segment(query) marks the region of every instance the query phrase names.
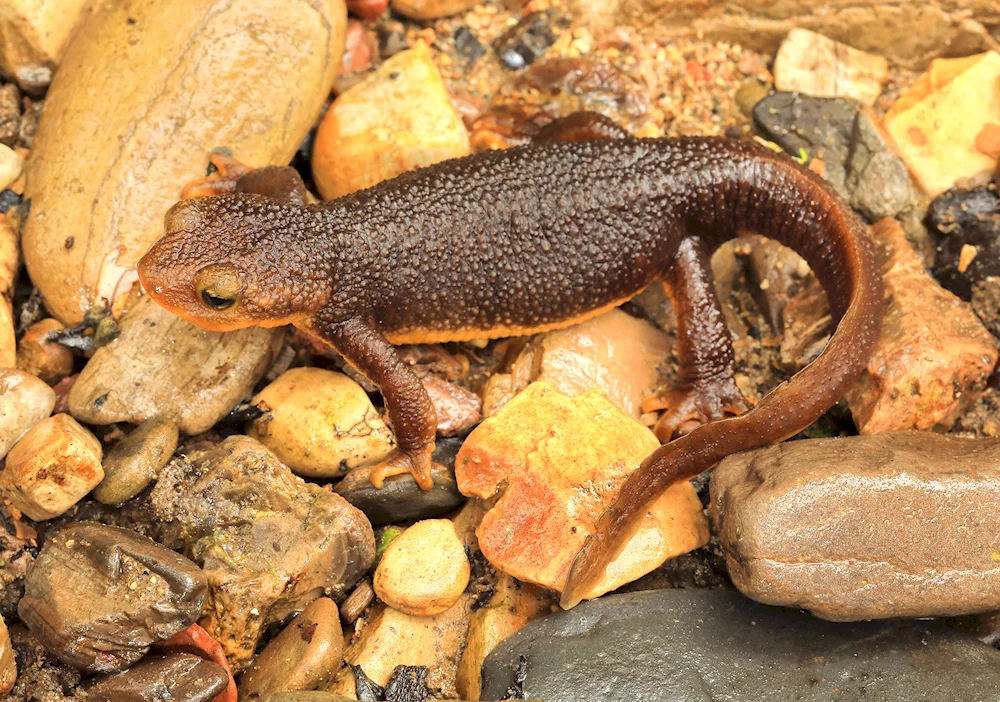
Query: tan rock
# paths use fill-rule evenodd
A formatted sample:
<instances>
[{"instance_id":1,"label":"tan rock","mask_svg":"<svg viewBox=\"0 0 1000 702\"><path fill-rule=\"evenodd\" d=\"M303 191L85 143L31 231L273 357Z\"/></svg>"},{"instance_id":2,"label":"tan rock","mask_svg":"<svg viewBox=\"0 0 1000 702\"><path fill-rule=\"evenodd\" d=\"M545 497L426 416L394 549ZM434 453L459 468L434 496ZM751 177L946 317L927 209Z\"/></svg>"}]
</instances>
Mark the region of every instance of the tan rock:
<instances>
[{"instance_id":1,"label":"tan rock","mask_svg":"<svg viewBox=\"0 0 1000 702\"><path fill-rule=\"evenodd\" d=\"M79 501L100 482L104 474L101 466L102 448L99 439L68 415L58 414L37 423L17 442L7 455L5 468L0 477L0 491L14 506L35 521L50 519L62 514Z\"/></svg>"},{"instance_id":2,"label":"tan rock","mask_svg":"<svg viewBox=\"0 0 1000 702\"><path fill-rule=\"evenodd\" d=\"M392 0L391 6L394 11L412 19L421 20L432 20L464 12L475 6L479 0Z\"/></svg>"},{"instance_id":3,"label":"tan rock","mask_svg":"<svg viewBox=\"0 0 1000 702\"><path fill-rule=\"evenodd\" d=\"M458 661L464 646L469 624L469 610L473 600L471 595L466 594L448 610L434 616L420 617L405 614L385 605L375 604L344 656L348 664L361 667L367 677L380 686L385 686L397 665L424 666L428 667L427 686L435 699L454 699L458 697L455 687ZM327 690L357 699L353 672L350 667L344 667Z\"/></svg>"},{"instance_id":4,"label":"tan rock","mask_svg":"<svg viewBox=\"0 0 1000 702\"><path fill-rule=\"evenodd\" d=\"M425 44L419 40L414 48L400 52L379 66L369 78L341 94L329 108L317 132L312 161L313 175L323 198L331 199L371 186L407 171L469 153L469 138L461 118L452 104L446 88Z\"/></svg>"},{"instance_id":5,"label":"tan rock","mask_svg":"<svg viewBox=\"0 0 1000 702\"><path fill-rule=\"evenodd\" d=\"M0 213L0 368L14 367L16 363L16 341L12 302L15 283L20 263L19 240L18 234L12 226L5 214Z\"/></svg>"},{"instance_id":6,"label":"tan rock","mask_svg":"<svg viewBox=\"0 0 1000 702\"><path fill-rule=\"evenodd\" d=\"M442 379L437 376L431 375L422 379L422 383L430 398L438 419L437 435L444 437L454 436L463 432L476 423L482 418L482 401L478 395L465 388Z\"/></svg>"},{"instance_id":7,"label":"tan rock","mask_svg":"<svg viewBox=\"0 0 1000 702\"><path fill-rule=\"evenodd\" d=\"M858 437L794 441L728 457L711 475L711 509L733 582L745 595L765 603L810 609L818 617L836 620L954 615L1000 609L1000 440L965 440L921 432L900 432Z\"/></svg>"},{"instance_id":8,"label":"tan rock","mask_svg":"<svg viewBox=\"0 0 1000 702\"><path fill-rule=\"evenodd\" d=\"M252 166L287 163L316 119L340 65L347 14L343 0L211 0L193 3L186 0L165 0L160 2L114 3L88 20L65 55L49 91L27 168L26 197L33 201L23 238L25 260L34 283L41 289L51 312L63 322L77 322L94 300L111 299L131 286L136 261L163 232L162 217L185 183L203 176L209 151L218 146L229 147L237 159Z\"/></svg>"},{"instance_id":9,"label":"tan rock","mask_svg":"<svg viewBox=\"0 0 1000 702\"><path fill-rule=\"evenodd\" d=\"M885 127L896 143L903 158L920 188L933 198L954 185L957 180L993 171L997 166L997 155L977 148L977 138L985 131L1000 128L1000 52L991 51L983 54L957 59L940 59L935 61L910 89L903 93L885 116Z\"/></svg>"},{"instance_id":10,"label":"tan rock","mask_svg":"<svg viewBox=\"0 0 1000 702\"><path fill-rule=\"evenodd\" d=\"M178 429L175 423L165 418L155 417L148 420L132 431L109 451L103 461L104 478L94 490L94 497L103 504L119 505L136 496L151 483L173 455L178 443Z\"/></svg>"},{"instance_id":11,"label":"tan rock","mask_svg":"<svg viewBox=\"0 0 1000 702\"><path fill-rule=\"evenodd\" d=\"M209 429L247 395L269 367L281 347L283 333L279 330L251 328L225 333L203 330L171 314L144 295L121 319L118 340L97 350L69 392L69 412L82 421L98 425L122 422L138 424L156 415L173 420L183 433L196 434Z\"/></svg>"},{"instance_id":12,"label":"tan rock","mask_svg":"<svg viewBox=\"0 0 1000 702\"><path fill-rule=\"evenodd\" d=\"M538 380L547 382L565 394L572 396L596 388L602 390L613 403L626 413L639 418L642 400L655 390L660 379L658 369L668 362L671 346L666 335L651 324L617 309L571 327L547 333L534 338L517 357L509 374L496 374L488 381L484 395L484 410L488 415L494 413L507 401L531 382Z\"/></svg>"},{"instance_id":13,"label":"tan rock","mask_svg":"<svg viewBox=\"0 0 1000 702\"><path fill-rule=\"evenodd\" d=\"M2 616L0 616L0 694L7 694L13 687L17 678L17 668L13 650L8 630Z\"/></svg>"},{"instance_id":14,"label":"tan rock","mask_svg":"<svg viewBox=\"0 0 1000 702\"><path fill-rule=\"evenodd\" d=\"M388 605L404 613L416 616L430 616L441 613L455 604L468 585L471 570L467 555L451 521L444 519L430 519L417 522L392 541L384 553L374 575L373 586L378 597Z\"/></svg>"},{"instance_id":15,"label":"tan rock","mask_svg":"<svg viewBox=\"0 0 1000 702\"><path fill-rule=\"evenodd\" d=\"M48 339L52 332L64 330L65 326L55 318L47 318L36 323L27 329L18 346L16 362L18 368L34 375L50 384L54 384L73 373L74 357L69 348Z\"/></svg>"},{"instance_id":16,"label":"tan rock","mask_svg":"<svg viewBox=\"0 0 1000 702\"><path fill-rule=\"evenodd\" d=\"M793 29L782 43L775 58L773 71L776 89L783 91L799 92L816 97L841 97L852 98L871 106L881 93L883 85L888 78L888 61L883 57L858 50L817 33L804 29Z\"/></svg>"},{"instance_id":17,"label":"tan rock","mask_svg":"<svg viewBox=\"0 0 1000 702\"><path fill-rule=\"evenodd\" d=\"M6 455L13 445L30 429L52 413L56 400L56 394L48 385L36 377L19 370L0 368L0 458Z\"/></svg>"},{"instance_id":18,"label":"tan rock","mask_svg":"<svg viewBox=\"0 0 1000 702\"><path fill-rule=\"evenodd\" d=\"M386 458L395 449L394 437L362 388L345 375L318 368L307 367L291 369L283 373L254 398L255 403L263 402L271 411L248 425L246 432L272 450L280 460L298 474L313 477L330 477L342 475L356 467L374 464Z\"/></svg>"},{"instance_id":19,"label":"tan rock","mask_svg":"<svg viewBox=\"0 0 1000 702\"><path fill-rule=\"evenodd\" d=\"M23 160L21 156L11 148L0 143L0 190L4 190L8 188L20 177L23 166Z\"/></svg>"},{"instance_id":20,"label":"tan rock","mask_svg":"<svg viewBox=\"0 0 1000 702\"><path fill-rule=\"evenodd\" d=\"M522 580L560 591L575 556L594 527L595 520L612 501L620 484L659 443L650 431L616 407L600 391L589 391L571 399L545 382L536 382L525 389L493 416L485 420L468 436L456 459L456 478L463 494L485 498L501 493L496 505L485 515L476 531L481 551L496 568ZM690 482L674 485L651 505L642 526L587 598L596 597L648 573L669 558L706 544L708 531L701 504Z\"/></svg>"}]
</instances>

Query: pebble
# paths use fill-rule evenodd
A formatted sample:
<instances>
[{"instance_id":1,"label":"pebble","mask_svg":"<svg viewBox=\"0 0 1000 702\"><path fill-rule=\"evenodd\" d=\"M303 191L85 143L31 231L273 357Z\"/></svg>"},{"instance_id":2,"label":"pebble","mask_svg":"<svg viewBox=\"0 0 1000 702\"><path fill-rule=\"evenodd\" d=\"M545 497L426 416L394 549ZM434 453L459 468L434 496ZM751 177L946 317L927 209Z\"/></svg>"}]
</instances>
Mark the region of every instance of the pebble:
<instances>
[{"instance_id":1,"label":"pebble","mask_svg":"<svg viewBox=\"0 0 1000 702\"><path fill-rule=\"evenodd\" d=\"M849 204L857 210L871 223L887 217L893 217L911 208L916 204L919 194L913 185L906 165L897 153L874 111L869 108L861 108L854 119L849 152L845 165L846 171L845 186L850 195Z\"/></svg>"},{"instance_id":2,"label":"pebble","mask_svg":"<svg viewBox=\"0 0 1000 702\"><path fill-rule=\"evenodd\" d=\"M866 436L795 441L727 457L711 476L711 512L733 582L744 594L760 602L807 609L826 620L849 621L893 617L930 617L966 614L1000 609L1000 568L997 563L1000 522L1000 439L968 440L921 432L888 432Z\"/></svg>"},{"instance_id":3,"label":"pebble","mask_svg":"<svg viewBox=\"0 0 1000 702\"><path fill-rule=\"evenodd\" d=\"M152 644L184 629L200 616L207 592L205 575L191 560L130 531L81 520L68 525L46 542L24 582L25 592L18 606L18 615L50 652L69 664L87 671L108 673L121 671L142 658Z\"/></svg>"},{"instance_id":4,"label":"pebble","mask_svg":"<svg viewBox=\"0 0 1000 702\"><path fill-rule=\"evenodd\" d=\"M475 530L480 549L492 565L518 579L559 591L565 582L572 561L594 527L597 518L611 502L620 484L660 444L650 430L612 404L601 391L592 390L570 398L543 381L529 385L495 414L482 422L467 438L455 461L459 489L467 496L498 500ZM638 531L587 597L596 597L654 570L667 559L706 544L709 534L700 499L686 480L670 488L652 504Z\"/></svg>"},{"instance_id":5,"label":"pebble","mask_svg":"<svg viewBox=\"0 0 1000 702\"><path fill-rule=\"evenodd\" d=\"M471 571L468 557L451 521L446 519L420 521L409 527L388 546L375 572L373 586L378 597L391 607L404 613L416 616L430 616L441 613L455 604L467 587Z\"/></svg>"},{"instance_id":6,"label":"pebble","mask_svg":"<svg viewBox=\"0 0 1000 702\"><path fill-rule=\"evenodd\" d=\"M8 188L20 177L23 166L23 159L12 148L0 143L0 190L4 190Z\"/></svg>"},{"instance_id":7,"label":"pebble","mask_svg":"<svg viewBox=\"0 0 1000 702\"><path fill-rule=\"evenodd\" d=\"M393 11L411 19L420 20L432 20L464 12L478 4L478 0L392 0L391 4Z\"/></svg>"},{"instance_id":8,"label":"pebble","mask_svg":"<svg viewBox=\"0 0 1000 702\"><path fill-rule=\"evenodd\" d=\"M45 382L30 374L11 368L0 368L0 426L0 458L6 455L12 446L32 427L50 415L56 403L56 394Z\"/></svg>"},{"instance_id":9,"label":"pebble","mask_svg":"<svg viewBox=\"0 0 1000 702\"><path fill-rule=\"evenodd\" d=\"M549 702L663 700L797 700L803 702L827 702L831 700L918 700L929 702L994 699L1000 680L1000 652L971 637L930 622L879 622L844 624L819 621L807 614L756 604L733 591L676 589L612 595L533 622L499 645L483 666L483 700L503 698L512 685L519 697Z\"/></svg>"},{"instance_id":10,"label":"pebble","mask_svg":"<svg viewBox=\"0 0 1000 702\"><path fill-rule=\"evenodd\" d=\"M6 695L13 687L17 679L17 667L8 629L1 615L0 617L0 695Z\"/></svg>"},{"instance_id":11,"label":"pebble","mask_svg":"<svg viewBox=\"0 0 1000 702\"><path fill-rule=\"evenodd\" d=\"M343 664L342 656L344 643L337 605L329 598L321 597L310 604L271 641L242 675L239 690L240 699L255 699L268 693L316 689L331 681Z\"/></svg>"},{"instance_id":12,"label":"pebble","mask_svg":"<svg viewBox=\"0 0 1000 702\"><path fill-rule=\"evenodd\" d=\"M267 626L303 609L322 594L339 600L374 565L375 543L371 526L363 514L331 491L295 476L272 452L251 437L236 435L217 444L189 451L186 458L173 459L162 471L150 497L155 517L161 522L173 524L187 552L202 567L210 587L213 607L199 623L219 642L236 672L250 663L259 638Z\"/></svg>"},{"instance_id":13,"label":"pebble","mask_svg":"<svg viewBox=\"0 0 1000 702\"><path fill-rule=\"evenodd\" d=\"M165 700L180 702L212 702L228 685L228 675L221 666L194 655L182 653L163 657L153 657L143 661L124 672L101 680L87 690L87 699L103 702L158 702Z\"/></svg>"},{"instance_id":14,"label":"pebble","mask_svg":"<svg viewBox=\"0 0 1000 702\"><path fill-rule=\"evenodd\" d=\"M370 466L383 460L391 454L395 447L394 437L362 388L347 376L320 368L304 367L287 370L252 399L253 404L265 404L269 412L247 425L247 434L257 439L275 453L282 462L298 474L310 477L335 477L359 466Z\"/></svg>"},{"instance_id":15,"label":"pebble","mask_svg":"<svg viewBox=\"0 0 1000 702\"><path fill-rule=\"evenodd\" d=\"M867 105L873 105L882 91L883 84L888 80L888 62L886 58L859 50L807 29L796 28L789 32L779 48L775 57L773 70L776 89L783 91L798 92L817 97L845 97L857 100Z\"/></svg>"},{"instance_id":16,"label":"pebble","mask_svg":"<svg viewBox=\"0 0 1000 702\"><path fill-rule=\"evenodd\" d=\"M102 425L120 422L139 424L155 416L172 419L183 433L197 434L208 430L249 394L280 351L283 336L280 330L252 327L233 332L215 332L204 330L175 316L144 295L121 319L118 340L96 350L68 394L69 411L76 418L89 424Z\"/></svg>"},{"instance_id":17,"label":"pebble","mask_svg":"<svg viewBox=\"0 0 1000 702\"><path fill-rule=\"evenodd\" d=\"M465 432L482 419L482 401L477 393L433 375L422 378L422 383L430 398L436 412L438 422L436 435L444 437L454 436Z\"/></svg>"},{"instance_id":18,"label":"pebble","mask_svg":"<svg viewBox=\"0 0 1000 702\"><path fill-rule=\"evenodd\" d=\"M0 369L16 366L16 335L12 301L14 297L20 270L19 234L6 214L0 214ZM0 200L3 193L11 191L0 191Z\"/></svg>"},{"instance_id":19,"label":"pebble","mask_svg":"<svg viewBox=\"0 0 1000 702\"><path fill-rule=\"evenodd\" d=\"M30 429L14 446L7 455L6 466L0 476L0 491L16 508L35 521L51 519L64 513L91 491L105 477L101 466L102 450L100 441L89 431L67 414L58 414L43 420Z\"/></svg>"},{"instance_id":20,"label":"pebble","mask_svg":"<svg viewBox=\"0 0 1000 702\"><path fill-rule=\"evenodd\" d=\"M340 606L339 611L341 619L347 624L353 624L364 612L374 600L374 591L367 579L362 579Z\"/></svg>"},{"instance_id":21,"label":"pebble","mask_svg":"<svg viewBox=\"0 0 1000 702\"><path fill-rule=\"evenodd\" d=\"M514 25L493 42L493 47L502 64L508 69L517 70L532 64L540 58L555 41L555 35L551 28L552 16L547 12L536 11L526 14Z\"/></svg>"},{"instance_id":22,"label":"pebble","mask_svg":"<svg viewBox=\"0 0 1000 702\"><path fill-rule=\"evenodd\" d=\"M79 0L56 0L39 3L16 0L6 3L4 14L4 42L0 44L0 71L6 77L13 77L22 88L34 94L45 92L72 36L94 10L93 4Z\"/></svg>"},{"instance_id":23,"label":"pebble","mask_svg":"<svg viewBox=\"0 0 1000 702\"><path fill-rule=\"evenodd\" d=\"M325 200L338 197L391 178L404 172L470 153L468 134L425 43L418 41L412 49L401 51L382 63L368 78L339 95L325 115L318 130L312 158L312 171L318 188Z\"/></svg>"},{"instance_id":24,"label":"pebble","mask_svg":"<svg viewBox=\"0 0 1000 702\"><path fill-rule=\"evenodd\" d=\"M103 461L104 478L94 490L94 497L100 502L110 505L120 505L136 496L150 484L173 455L178 443L178 428L170 419L154 417L148 420L132 431L109 451Z\"/></svg>"},{"instance_id":25,"label":"pebble","mask_svg":"<svg viewBox=\"0 0 1000 702\"><path fill-rule=\"evenodd\" d=\"M21 93L16 84L8 83L0 87L0 143L13 148L17 142L21 117Z\"/></svg>"},{"instance_id":26,"label":"pebble","mask_svg":"<svg viewBox=\"0 0 1000 702\"><path fill-rule=\"evenodd\" d=\"M18 368L38 377L51 386L73 373L74 359L72 351L65 346L49 339L51 333L65 329L65 325L53 318L47 318L32 325L26 330L18 345L16 363Z\"/></svg>"},{"instance_id":27,"label":"pebble","mask_svg":"<svg viewBox=\"0 0 1000 702\"><path fill-rule=\"evenodd\" d=\"M347 8L350 13L366 20L371 20L376 19L384 13L389 4L389 0L347 0Z\"/></svg>"}]
</instances>

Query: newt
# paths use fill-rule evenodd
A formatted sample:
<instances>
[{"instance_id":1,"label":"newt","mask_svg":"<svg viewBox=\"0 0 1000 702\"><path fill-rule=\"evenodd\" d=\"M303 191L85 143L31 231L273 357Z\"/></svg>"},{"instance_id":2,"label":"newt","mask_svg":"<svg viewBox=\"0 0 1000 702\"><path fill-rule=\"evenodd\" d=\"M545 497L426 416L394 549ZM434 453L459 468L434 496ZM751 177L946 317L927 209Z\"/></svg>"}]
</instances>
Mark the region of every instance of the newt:
<instances>
[{"instance_id":1,"label":"newt","mask_svg":"<svg viewBox=\"0 0 1000 702\"><path fill-rule=\"evenodd\" d=\"M657 280L665 286L677 318L679 385L647 404L667 408L655 430L663 443L627 479L573 563L560 603L570 608L602 577L651 501L672 484L698 475L730 454L784 440L810 425L839 400L861 373L876 343L882 314L882 287L867 229L849 207L814 174L787 157L755 144L718 137L640 138L570 120L545 131L535 143L441 162L334 200L307 205L302 181L291 167L266 167L236 178L231 192L178 202L165 215L165 234L137 264L141 285L160 305L201 327L220 331L291 324L335 350L380 388L397 440L397 452L371 473L376 486L388 475L410 470L422 488L429 488L436 413L422 384L395 352L398 344L445 342L524 335L565 327L617 307ZM751 232L773 238L802 255L824 286L837 327L820 356L748 411L733 378L733 348L711 277L710 256L724 241ZM697 427L673 439L691 419Z\"/></svg>"}]
</instances>

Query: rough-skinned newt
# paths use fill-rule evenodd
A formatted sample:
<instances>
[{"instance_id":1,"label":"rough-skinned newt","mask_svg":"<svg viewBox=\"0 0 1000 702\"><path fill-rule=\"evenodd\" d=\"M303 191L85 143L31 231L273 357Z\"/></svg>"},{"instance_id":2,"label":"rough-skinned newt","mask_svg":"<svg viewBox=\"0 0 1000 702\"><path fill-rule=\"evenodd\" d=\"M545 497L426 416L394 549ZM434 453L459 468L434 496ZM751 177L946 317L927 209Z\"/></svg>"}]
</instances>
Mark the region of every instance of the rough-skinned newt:
<instances>
[{"instance_id":1,"label":"rough-skinned newt","mask_svg":"<svg viewBox=\"0 0 1000 702\"><path fill-rule=\"evenodd\" d=\"M562 596L562 606L571 607L599 580L652 500L675 482L696 476L732 453L783 440L805 428L830 408L859 376L875 344L882 314L882 291L867 230L849 208L819 178L790 159L753 144L718 138L631 139L605 126L595 130L569 120L562 132L543 129L539 143L452 160L404 174L363 191L315 205L304 205L304 187L293 169L271 167L244 174L231 193L178 202L165 216L165 234L138 263L141 284L161 305L201 327L217 330L292 324L330 346L381 388L399 451L373 472L373 483L407 469L427 489L436 423L435 411L422 384L397 355L393 345L506 337L565 327L620 305L656 280L665 284L677 316L680 384L652 405L668 407L656 430L664 444L632 473L575 560ZM731 340L712 283L709 258L726 239L752 232L773 238L803 256L824 286L838 327L820 357L740 416L744 404L733 380ZM670 441L677 429L693 418L701 422L693 431Z\"/></svg>"}]
</instances>

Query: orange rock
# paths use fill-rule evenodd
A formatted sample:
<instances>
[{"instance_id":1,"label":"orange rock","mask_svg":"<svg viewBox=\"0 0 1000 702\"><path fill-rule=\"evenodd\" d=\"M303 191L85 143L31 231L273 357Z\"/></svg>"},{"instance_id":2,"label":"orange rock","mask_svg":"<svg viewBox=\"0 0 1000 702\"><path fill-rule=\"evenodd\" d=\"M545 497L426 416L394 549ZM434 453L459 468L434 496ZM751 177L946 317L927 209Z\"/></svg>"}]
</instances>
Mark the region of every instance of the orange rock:
<instances>
[{"instance_id":1,"label":"orange rock","mask_svg":"<svg viewBox=\"0 0 1000 702\"><path fill-rule=\"evenodd\" d=\"M589 391L571 398L543 381L531 384L470 434L456 458L456 476L461 493L488 499L503 490L496 504L484 517L476 532L482 553L497 568L519 579L560 591L572 561L600 515L611 502L624 479L659 443L650 431L615 406L600 391ZM701 546L708 541L708 530L700 502L691 484L686 481L671 488L653 503L640 529L587 598L596 597L648 573L670 558Z\"/></svg>"},{"instance_id":2,"label":"orange rock","mask_svg":"<svg viewBox=\"0 0 1000 702\"><path fill-rule=\"evenodd\" d=\"M50 384L54 384L73 373L74 357L69 348L49 339L51 333L65 329L64 324L53 318L46 318L28 328L18 345L16 362L18 368L34 375Z\"/></svg>"}]
</instances>

